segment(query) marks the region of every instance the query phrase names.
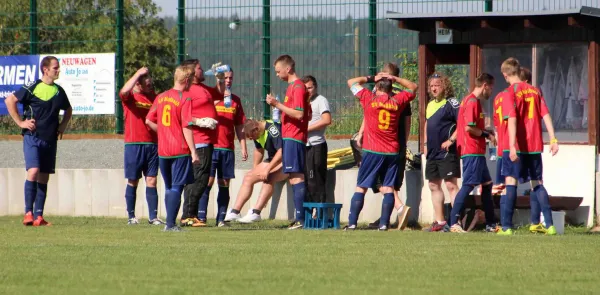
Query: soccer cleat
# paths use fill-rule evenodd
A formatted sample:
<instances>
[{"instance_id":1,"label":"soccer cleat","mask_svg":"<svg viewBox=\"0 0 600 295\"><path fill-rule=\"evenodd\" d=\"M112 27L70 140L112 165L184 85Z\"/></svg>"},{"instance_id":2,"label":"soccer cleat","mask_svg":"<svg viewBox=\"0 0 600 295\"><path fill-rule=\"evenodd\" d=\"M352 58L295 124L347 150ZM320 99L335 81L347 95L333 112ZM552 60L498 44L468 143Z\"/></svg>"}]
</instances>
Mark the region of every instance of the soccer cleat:
<instances>
[{"instance_id":1,"label":"soccer cleat","mask_svg":"<svg viewBox=\"0 0 600 295\"><path fill-rule=\"evenodd\" d=\"M410 212L411 208L405 205L404 207L403 205L403 210L399 213L398 214L398 230L403 230L406 228L408 220L408 216Z\"/></svg>"},{"instance_id":2,"label":"soccer cleat","mask_svg":"<svg viewBox=\"0 0 600 295\"><path fill-rule=\"evenodd\" d=\"M234 213L230 211L230 212L226 214L224 221L226 222L237 221L242 217L241 214L237 213Z\"/></svg>"},{"instance_id":3,"label":"soccer cleat","mask_svg":"<svg viewBox=\"0 0 600 295\"><path fill-rule=\"evenodd\" d=\"M431 227L424 230L424 231L429 232L449 232L450 230L448 223L441 224L436 221L431 225Z\"/></svg>"},{"instance_id":4,"label":"soccer cleat","mask_svg":"<svg viewBox=\"0 0 600 295\"><path fill-rule=\"evenodd\" d=\"M450 232L455 233L467 233L459 224L455 224L450 228Z\"/></svg>"},{"instance_id":5,"label":"soccer cleat","mask_svg":"<svg viewBox=\"0 0 600 295\"><path fill-rule=\"evenodd\" d=\"M194 222L192 218L184 218L186 219L181 219L180 221L180 225L181 227L192 226Z\"/></svg>"},{"instance_id":6,"label":"soccer cleat","mask_svg":"<svg viewBox=\"0 0 600 295\"><path fill-rule=\"evenodd\" d=\"M166 223L158 218L154 218L156 219L148 220L148 223L151 225L162 225Z\"/></svg>"},{"instance_id":7,"label":"soccer cleat","mask_svg":"<svg viewBox=\"0 0 600 295\"><path fill-rule=\"evenodd\" d=\"M485 232L492 233L496 233L501 228L499 227L495 224L492 225L486 225Z\"/></svg>"},{"instance_id":8,"label":"soccer cleat","mask_svg":"<svg viewBox=\"0 0 600 295\"><path fill-rule=\"evenodd\" d=\"M164 226L166 227L162 230L165 232L181 232L184 230L180 227L175 225L175 226L170 227Z\"/></svg>"},{"instance_id":9,"label":"soccer cleat","mask_svg":"<svg viewBox=\"0 0 600 295\"><path fill-rule=\"evenodd\" d=\"M231 226L223 221L222 221L218 222L218 223L217 227L221 228L225 227L229 227Z\"/></svg>"},{"instance_id":10,"label":"soccer cleat","mask_svg":"<svg viewBox=\"0 0 600 295\"><path fill-rule=\"evenodd\" d=\"M544 233L544 235L547 231L547 229L540 223L541 224L531 225L530 224L529 231L532 233Z\"/></svg>"},{"instance_id":11,"label":"soccer cleat","mask_svg":"<svg viewBox=\"0 0 600 295\"><path fill-rule=\"evenodd\" d=\"M33 226L51 226L51 223L47 222L42 216L38 216L33 223Z\"/></svg>"},{"instance_id":12,"label":"soccer cleat","mask_svg":"<svg viewBox=\"0 0 600 295\"><path fill-rule=\"evenodd\" d=\"M299 229L303 228L303 224L301 222L297 221L296 221L292 223L288 226L288 230L292 230Z\"/></svg>"},{"instance_id":13,"label":"soccer cleat","mask_svg":"<svg viewBox=\"0 0 600 295\"><path fill-rule=\"evenodd\" d=\"M33 215L31 211L30 211L26 213L23 219L23 224L26 226L32 226L34 222L34 220Z\"/></svg>"},{"instance_id":14,"label":"soccer cleat","mask_svg":"<svg viewBox=\"0 0 600 295\"><path fill-rule=\"evenodd\" d=\"M348 225L346 226L345 226L343 230L346 231L354 231L356 229L356 225Z\"/></svg>"},{"instance_id":15,"label":"soccer cleat","mask_svg":"<svg viewBox=\"0 0 600 295\"><path fill-rule=\"evenodd\" d=\"M375 229L379 228L380 218L378 218L378 219L371 223L369 223L368 228L371 229Z\"/></svg>"},{"instance_id":16,"label":"soccer cleat","mask_svg":"<svg viewBox=\"0 0 600 295\"><path fill-rule=\"evenodd\" d=\"M387 225L383 225L379 227L378 230L379 231L386 231L388 230L388 226Z\"/></svg>"},{"instance_id":17,"label":"soccer cleat","mask_svg":"<svg viewBox=\"0 0 600 295\"><path fill-rule=\"evenodd\" d=\"M128 221L128 225L132 225L139 224L139 222L137 218L135 217L131 218Z\"/></svg>"},{"instance_id":18,"label":"soccer cleat","mask_svg":"<svg viewBox=\"0 0 600 295\"><path fill-rule=\"evenodd\" d=\"M513 235L513 230L510 228L506 230L504 230L501 228L497 233L498 235L502 235L507 236Z\"/></svg>"},{"instance_id":19,"label":"soccer cleat","mask_svg":"<svg viewBox=\"0 0 600 295\"><path fill-rule=\"evenodd\" d=\"M192 222L191 226L194 227L205 227L207 226L206 222L197 218L191 218Z\"/></svg>"},{"instance_id":20,"label":"soccer cleat","mask_svg":"<svg viewBox=\"0 0 600 295\"><path fill-rule=\"evenodd\" d=\"M245 216L237 220L240 223L248 224L261 221L261 216L258 214L252 212L252 210L249 210L248 214Z\"/></svg>"},{"instance_id":21,"label":"soccer cleat","mask_svg":"<svg viewBox=\"0 0 600 295\"><path fill-rule=\"evenodd\" d=\"M557 235L557 232L555 226L551 225L553 226L550 226L547 230L546 235Z\"/></svg>"}]
</instances>

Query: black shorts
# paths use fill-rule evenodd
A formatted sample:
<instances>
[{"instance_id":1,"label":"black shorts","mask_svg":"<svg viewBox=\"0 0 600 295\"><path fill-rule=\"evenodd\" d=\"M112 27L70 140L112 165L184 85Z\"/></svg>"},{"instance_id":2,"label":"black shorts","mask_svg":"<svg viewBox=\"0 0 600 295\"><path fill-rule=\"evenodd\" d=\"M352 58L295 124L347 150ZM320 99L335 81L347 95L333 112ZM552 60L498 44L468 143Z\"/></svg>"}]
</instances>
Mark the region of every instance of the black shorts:
<instances>
[{"instance_id":1,"label":"black shorts","mask_svg":"<svg viewBox=\"0 0 600 295\"><path fill-rule=\"evenodd\" d=\"M448 153L445 158L438 160L435 159L427 160L425 170L425 178L428 180L442 179L459 178L461 177L460 160L456 154Z\"/></svg>"}]
</instances>

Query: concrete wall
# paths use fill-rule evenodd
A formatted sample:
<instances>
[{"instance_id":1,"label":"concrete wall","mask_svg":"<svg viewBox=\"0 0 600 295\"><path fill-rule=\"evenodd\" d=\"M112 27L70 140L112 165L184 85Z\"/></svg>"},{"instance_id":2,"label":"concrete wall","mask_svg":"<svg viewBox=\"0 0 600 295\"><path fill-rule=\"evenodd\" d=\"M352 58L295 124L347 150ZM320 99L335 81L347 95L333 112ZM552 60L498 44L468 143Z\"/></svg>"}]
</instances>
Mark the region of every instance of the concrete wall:
<instances>
[{"instance_id":1,"label":"concrete wall","mask_svg":"<svg viewBox=\"0 0 600 295\"><path fill-rule=\"evenodd\" d=\"M58 169L56 174L52 176L48 188L48 195L45 212L49 215L80 216L101 216L126 217L124 193L126 183L121 169ZM585 197L580 209L566 213L571 222L592 225L594 216L592 210L595 199L596 175L595 171L596 155L595 148L588 146L561 146L561 152L554 157L544 152L544 178L548 192L552 195ZM400 192L401 198L414 209L409 219L424 224L433 222L433 208L427 182L424 178L423 171L406 171L405 184ZM0 168L0 215L23 215L23 190L26 173L23 168ZM330 171L328 175L328 201L343 204L341 218L343 222L347 220L350 201L354 192L358 170L351 169L337 172ZM293 218L293 197L291 185L281 183L276 186L273 198L263 211L261 217L288 220ZM369 191L359 222L370 222L375 220L380 216L381 195L374 195ZM145 187L142 180L137 192L139 197L136 206L137 217L144 217L148 215L145 197ZM236 170L236 177L230 187L232 197L230 207L234 204L245 170ZM213 219L216 209L216 196L218 188L215 186L211 192L208 217ZM159 210L161 216L165 216L163 182L159 175L158 188L160 201ZM256 184L250 201L242 210L243 215L255 203L260 189L260 184ZM528 223L529 218L529 210L521 210L515 214L516 222ZM493 177L495 162L487 162ZM520 192L530 186L521 184ZM396 216L395 210L392 219Z\"/></svg>"}]
</instances>

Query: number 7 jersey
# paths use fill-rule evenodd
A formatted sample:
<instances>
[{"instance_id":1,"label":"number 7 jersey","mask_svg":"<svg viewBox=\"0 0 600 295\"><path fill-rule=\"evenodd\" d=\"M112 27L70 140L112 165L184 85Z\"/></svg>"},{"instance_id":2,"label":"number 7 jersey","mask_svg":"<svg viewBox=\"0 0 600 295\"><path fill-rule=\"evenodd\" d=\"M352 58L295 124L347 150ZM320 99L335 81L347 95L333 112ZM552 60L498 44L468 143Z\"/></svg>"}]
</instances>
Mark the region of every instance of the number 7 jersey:
<instances>
[{"instance_id":1,"label":"number 7 jersey","mask_svg":"<svg viewBox=\"0 0 600 295\"><path fill-rule=\"evenodd\" d=\"M365 129L363 139L363 150L374 153L386 155L393 155L398 154L399 149L398 132L405 132L398 130L399 122L401 113L406 107L410 107L410 102L415 98L415 94L410 91L402 91L393 96L389 95L377 95L363 87L362 89L353 89L354 94L359 100L364 109Z\"/></svg>"},{"instance_id":2,"label":"number 7 jersey","mask_svg":"<svg viewBox=\"0 0 600 295\"><path fill-rule=\"evenodd\" d=\"M540 90L533 86L524 82L519 82L508 87L506 94L503 99L502 107L504 120L511 118L516 118L517 123L516 146L516 150L521 153L528 154L535 154L543 152L543 146L542 129L541 124L543 117L549 113L545 100ZM506 130L506 149L509 149L508 128Z\"/></svg>"},{"instance_id":3,"label":"number 7 jersey","mask_svg":"<svg viewBox=\"0 0 600 295\"><path fill-rule=\"evenodd\" d=\"M192 124L191 105L191 99L189 93L171 89L158 95L153 104L147 116L147 119L157 124L158 146L158 155L162 158L174 158L191 155L183 134L183 128Z\"/></svg>"}]
</instances>

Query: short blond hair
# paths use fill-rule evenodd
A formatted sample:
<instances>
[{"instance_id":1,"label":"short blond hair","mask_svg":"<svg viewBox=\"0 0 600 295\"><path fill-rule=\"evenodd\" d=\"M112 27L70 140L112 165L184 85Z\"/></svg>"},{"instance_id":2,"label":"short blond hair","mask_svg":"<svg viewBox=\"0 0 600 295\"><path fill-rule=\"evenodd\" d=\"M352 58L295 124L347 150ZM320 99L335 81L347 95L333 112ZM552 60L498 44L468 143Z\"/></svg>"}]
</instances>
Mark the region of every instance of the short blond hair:
<instances>
[{"instance_id":1,"label":"short blond hair","mask_svg":"<svg viewBox=\"0 0 600 295\"><path fill-rule=\"evenodd\" d=\"M507 75L508 76L519 76L520 72L520 65L519 61L515 58L514 57L510 57L503 62L501 66L501 71L502 73Z\"/></svg>"},{"instance_id":2,"label":"short blond hair","mask_svg":"<svg viewBox=\"0 0 600 295\"><path fill-rule=\"evenodd\" d=\"M180 65L181 66L177 66L174 72L174 83L184 84L189 87L190 82L191 84L192 79L191 79L194 75L195 70L192 68L193 67Z\"/></svg>"},{"instance_id":3,"label":"short blond hair","mask_svg":"<svg viewBox=\"0 0 600 295\"><path fill-rule=\"evenodd\" d=\"M244 122L243 127L243 131L246 137L250 136L254 130L258 128L259 126L260 121L259 121L252 119L248 119Z\"/></svg>"}]
</instances>

